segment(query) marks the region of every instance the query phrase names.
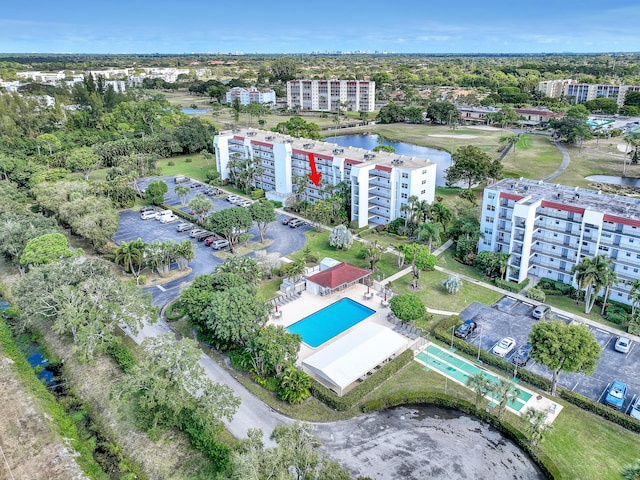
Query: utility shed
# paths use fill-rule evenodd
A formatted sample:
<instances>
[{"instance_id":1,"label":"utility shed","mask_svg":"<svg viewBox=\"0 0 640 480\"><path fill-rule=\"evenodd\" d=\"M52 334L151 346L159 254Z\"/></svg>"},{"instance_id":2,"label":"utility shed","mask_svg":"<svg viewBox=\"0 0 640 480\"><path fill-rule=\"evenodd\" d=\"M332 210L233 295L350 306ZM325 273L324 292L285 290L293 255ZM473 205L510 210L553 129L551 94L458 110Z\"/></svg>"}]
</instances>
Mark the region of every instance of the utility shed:
<instances>
[{"instance_id":1,"label":"utility shed","mask_svg":"<svg viewBox=\"0 0 640 480\"><path fill-rule=\"evenodd\" d=\"M376 368L404 351L407 347L407 340L387 327L373 323L364 323L336 341L305 359L302 365L304 370L341 396L346 392L347 387L364 378Z\"/></svg>"}]
</instances>

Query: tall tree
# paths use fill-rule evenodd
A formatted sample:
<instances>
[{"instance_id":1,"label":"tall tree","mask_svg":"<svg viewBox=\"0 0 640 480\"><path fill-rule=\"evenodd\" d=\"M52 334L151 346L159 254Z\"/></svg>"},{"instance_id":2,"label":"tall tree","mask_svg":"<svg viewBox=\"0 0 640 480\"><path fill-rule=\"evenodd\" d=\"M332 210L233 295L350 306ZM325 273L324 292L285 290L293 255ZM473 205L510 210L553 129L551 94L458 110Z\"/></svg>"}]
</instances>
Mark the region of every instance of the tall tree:
<instances>
[{"instance_id":1,"label":"tall tree","mask_svg":"<svg viewBox=\"0 0 640 480\"><path fill-rule=\"evenodd\" d=\"M85 180L88 180L91 172L97 169L101 166L101 160L99 156L95 154L92 148L86 147L80 147L71 151L67 157L67 166L70 170L80 172L82 173Z\"/></svg>"},{"instance_id":2,"label":"tall tree","mask_svg":"<svg viewBox=\"0 0 640 480\"><path fill-rule=\"evenodd\" d=\"M114 253L114 263L117 265L121 265L124 267L125 271L132 274L138 284L141 271L145 265L144 256L146 248L146 244L139 238L137 240L129 242L123 241L117 248Z\"/></svg>"},{"instance_id":3,"label":"tall tree","mask_svg":"<svg viewBox=\"0 0 640 480\"><path fill-rule=\"evenodd\" d=\"M240 207L232 207L214 213L206 219L206 223L209 228L216 233L223 236L229 242L231 253L235 253L235 248L238 243L240 236L251 228L253 222L252 221L251 215L247 209Z\"/></svg>"},{"instance_id":4,"label":"tall tree","mask_svg":"<svg viewBox=\"0 0 640 480\"><path fill-rule=\"evenodd\" d=\"M261 243L264 243L265 239L264 235L265 235L268 225L276 220L275 208L272 202L266 199L262 199L253 203L249 208L249 212L253 221L256 223L260 236Z\"/></svg>"},{"instance_id":5,"label":"tall tree","mask_svg":"<svg viewBox=\"0 0 640 480\"><path fill-rule=\"evenodd\" d=\"M530 443L534 446L538 444L543 439L545 434L551 431L553 428L552 422L548 421L546 412L533 408L529 408L524 415L524 419L528 422L526 428L529 438Z\"/></svg>"},{"instance_id":6,"label":"tall tree","mask_svg":"<svg viewBox=\"0 0 640 480\"><path fill-rule=\"evenodd\" d=\"M586 257L581 260L581 262L573 267L572 272L580 288L585 290L585 313L589 314L593 307L598 293L608 282L610 287L617 279L612 273L613 265L613 261L610 257L603 255L597 255L592 258Z\"/></svg>"},{"instance_id":7,"label":"tall tree","mask_svg":"<svg viewBox=\"0 0 640 480\"><path fill-rule=\"evenodd\" d=\"M469 190L474 184L483 182L487 180L492 171L492 161L487 154L476 146L471 145L458 148L452 156L453 163L445 172L447 185L452 185L460 181L465 181Z\"/></svg>"},{"instance_id":8,"label":"tall tree","mask_svg":"<svg viewBox=\"0 0 640 480\"><path fill-rule=\"evenodd\" d=\"M362 253L363 257L369 262L369 267L371 270L373 272L377 263L381 260L382 256L386 249L385 245L381 244L376 240L371 242L365 241L362 242L363 246Z\"/></svg>"},{"instance_id":9,"label":"tall tree","mask_svg":"<svg viewBox=\"0 0 640 480\"><path fill-rule=\"evenodd\" d=\"M211 382L200 362L202 353L195 341L187 338L177 341L172 334L164 334L159 336L146 338L142 345L144 353L135 367L113 389L114 395L122 404L132 402L137 413L137 419L143 428L153 432L163 428L170 428L178 425L181 416L185 411L196 412L200 422L210 425L220 424L223 419L231 420L240 403L229 386Z\"/></svg>"},{"instance_id":10,"label":"tall tree","mask_svg":"<svg viewBox=\"0 0 640 480\"><path fill-rule=\"evenodd\" d=\"M491 392L498 400L498 418L502 418L510 400L517 397L522 392L509 380L501 379L495 385L494 383Z\"/></svg>"},{"instance_id":11,"label":"tall tree","mask_svg":"<svg viewBox=\"0 0 640 480\"><path fill-rule=\"evenodd\" d=\"M594 372L600 357L600 346L595 338L585 325L568 325L560 321L547 321L534 324L529 337L532 348L532 358L552 371L551 393L555 397L558 379L559 371L572 372L579 372L590 375Z\"/></svg>"},{"instance_id":12,"label":"tall tree","mask_svg":"<svg viewBox=\"0 0 640 480\"><path fill-rule=\"evenodd\" d=\"M437 223L430 223L426 222L419 225L417 232L417 238L418 242L425 240L427 243L430 253L432 249L433 242L439 243L440 241L441 225Z\"/></svg>"},{"instance_id":13,"label":"tall tree","mask_svg":"<svg viewBox=\"0 0 640 480\"><path fill-rule=\"evenodd\" d=\"M179 198L183 207L186 203L186 199L189 194L192 190L190 188L184 185L177 185L174 187L174 191Z\"/></svg>"},{"instance_id":14,"label":"tall tree","mask_svg":"<svg viewBox=\"0 0 640 480\"><path fill-rule=\"evenodd\" d=\"M187 205L193 212L193 213L199 222L203 222L205 214L214 208L213 202L202 193L197 193L194 198L189 201Z\"/></svg>"},{"instance_id":15,"label":"tall tree","mask_svg":"<svg viewBox=\"0 0 640 480\"><path fill-rule=\"evenodd\" d=\"M162 205L164 202L164 196L168 191L168 187L165 181L159 180L153 180L147 187L145 191L145 199L150 203L154 205Z\"/></svg>"},{"instance_id":16,"label":"tall tree","mask_svg":"<svg viewBox=\"0 0 640 480\"><path fill-rule=\"evenodd\" d=\"M474 391L475 395L475 405L476 409L478 409L483 398L490 392L492 387L492 383L484 373L480 372L468 377L467 386Z\"/></svg>"}]
</instances>

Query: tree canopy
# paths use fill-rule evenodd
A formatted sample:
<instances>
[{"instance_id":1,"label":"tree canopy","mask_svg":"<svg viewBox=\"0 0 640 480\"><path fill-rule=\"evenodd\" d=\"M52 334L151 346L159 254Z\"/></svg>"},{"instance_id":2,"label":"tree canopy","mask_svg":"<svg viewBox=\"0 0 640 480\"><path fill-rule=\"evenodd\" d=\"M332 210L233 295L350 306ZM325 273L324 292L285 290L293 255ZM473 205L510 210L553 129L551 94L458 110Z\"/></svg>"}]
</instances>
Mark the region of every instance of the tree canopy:
<instances>
[{"instance_id":1,"label":"tree canopy","mask_svg":"<svg viewBox=\"0 0 640 480\"><path fill-rule=\"evenodd\" d=\"M502 166L498 160L492 160L486 153L476 146L471 145L458 148L452 156L452 164L449 168L445 170L446 182L450 186L462 181L466 183L469 190L475 183L481 183L490 178L496 179L501 176Z\"/></svg>"},{"instance_id":2,"label":"tree canopy","mask_svg":"<svg viewBox=\"0 0 640 480\"><path fill-rule=\"evenodd\" d=\"M601 348L594 336L585 325L568 325L561 321L543 321L535 323L529 336L532 347L532 359L544 365L552 371L552 377L551 394L555 396L559 371L570 372L578 372L590 375L594 372L600 357Z\"/></svg>"}]
</instances>

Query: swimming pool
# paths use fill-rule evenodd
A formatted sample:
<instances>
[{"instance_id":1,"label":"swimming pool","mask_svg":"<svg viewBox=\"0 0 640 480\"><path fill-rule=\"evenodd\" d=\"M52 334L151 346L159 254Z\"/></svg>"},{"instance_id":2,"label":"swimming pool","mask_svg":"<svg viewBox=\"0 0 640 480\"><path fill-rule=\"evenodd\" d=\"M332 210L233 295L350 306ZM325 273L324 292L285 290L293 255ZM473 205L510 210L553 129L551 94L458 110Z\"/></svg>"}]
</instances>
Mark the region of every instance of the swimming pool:
<instances>
[{"instance_id":1,"label":"swimming pool","mask_svg":"<svg viewBox=\"0 0 640 480\"><path fill-rule=\"evenodd\" d=\"M374 310L348 298L344 298L289 326L286 330L291 333L297 333L301 335L303 342L313 348L317 347L345 331L358 323L374 314Z\"/></svg>"}]
</instances>

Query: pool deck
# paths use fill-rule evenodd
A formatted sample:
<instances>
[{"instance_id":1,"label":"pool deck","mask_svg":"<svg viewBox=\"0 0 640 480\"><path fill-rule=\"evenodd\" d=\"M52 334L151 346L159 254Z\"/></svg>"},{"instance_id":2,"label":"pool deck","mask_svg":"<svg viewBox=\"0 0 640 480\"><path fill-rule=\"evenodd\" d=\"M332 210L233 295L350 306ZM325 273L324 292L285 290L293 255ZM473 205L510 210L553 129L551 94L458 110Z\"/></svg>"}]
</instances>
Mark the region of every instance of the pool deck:
<instances>
[{"instance_id":1,"label":"pool deck","mask_svg":"<svg viewBox=\"0 0 640 480\"><path fill-rule=\"evenodd\" d=\"M482 373L492 382L497 383L502 376L490 371L479 365L457 355L452 351L428 342L416 356L415 360L424 365L428 369L433 370L457 383L465 386L469 377L477 373ZM547 413L547 422L553 422L563 407L552 400L536 393L517 383L514 385L520 390L520 394L508 403L506 408L516 415L522 415L533 408ZM490 402L490 406L496 406L498 399L491 396L484 397Z\"/></svg>"},{"instance_id":2,"label":"pool deck","mask_svg":"<svg viewBox=\"0 0 640 480\"><path fill-rule=\"evenodd\" d=\"M367 287L361 284L356 284L348 288L325 296L312 295L304 290L300 297L278 308L281 315L277 318L271 317L267 324L277 325L287 327L333 303L343 298L349 298L376 311L376 313L353 326L316 348L312 348L302 342L298 358L299 365L309 356L332 343L357 327L367 322L379 324L393 329L394 325L387 320L387 315L390 311L388 306L382 306L383 298L371 288L371 298L365 298Z\"/></svg>"}]
</instances>

